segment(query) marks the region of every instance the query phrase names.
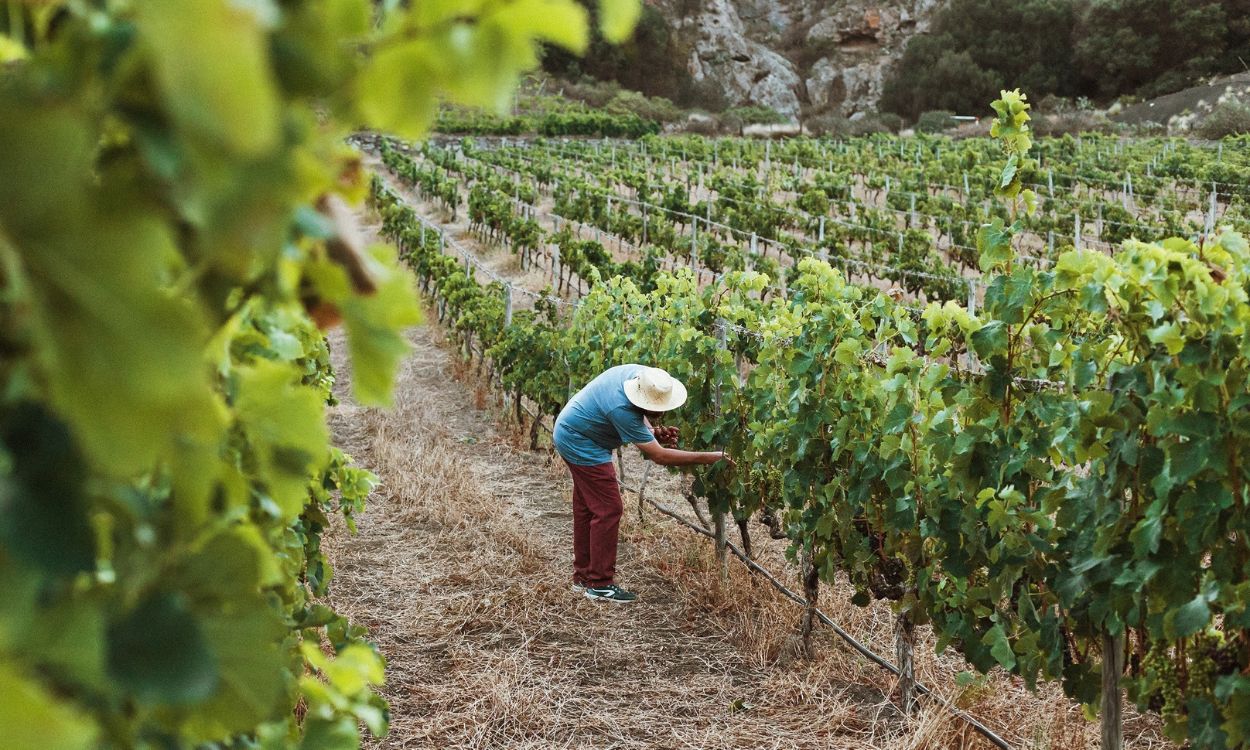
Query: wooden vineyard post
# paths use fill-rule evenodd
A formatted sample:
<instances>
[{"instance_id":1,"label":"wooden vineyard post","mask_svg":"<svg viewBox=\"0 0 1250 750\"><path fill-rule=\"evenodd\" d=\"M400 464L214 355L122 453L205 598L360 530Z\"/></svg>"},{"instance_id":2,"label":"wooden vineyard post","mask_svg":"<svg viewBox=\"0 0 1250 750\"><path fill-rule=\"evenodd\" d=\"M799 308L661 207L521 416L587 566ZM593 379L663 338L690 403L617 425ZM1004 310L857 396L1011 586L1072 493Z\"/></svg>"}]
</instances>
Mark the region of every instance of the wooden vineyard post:
<instances>
[{"instance_id":1,"label":"wooden vineyard post","mask_svg":"<svg viewBox=\"0 0 1250 750\"><path fill-rule=\"evenodd\" d=\"M1214 232L1218 199L1218 191L1213 183L1213 189L1210 198L1210 205L1206 223L1206 230L1205 234L1209 236Z\"/></svg>"},{"instance_id":2,"label":"wooden vineyard post","mask_svg":"<svg viewBox=\"0 0 1250 750\"><path fill-rule=\"evenodd\" d=\"M977 285L974 280L970 279L965 281L967 288L967 312L971 316L976 314L978 305ZM968 347L964 354L964 368L971 370L976 360L976 356L971 347Z\"/></svg>"},{"instance_id":3,"label":"wooden vineyard post","mask_svg":"<svg viewBox=\"0 0 1250 750\"><path fill-rule=\"evenodd\" d=\"M1123 750L1122 707L1120 680L1124 666L1124 633L1117 636L1103 634L1102 645L1103 654L1102 671L1101 716L1101 750Z\"/></svg>"},{"instance_id":4,"label":"wooden vineyard post","mask_svg":"<svg viewBox=\"0 0 1250 750\"><path fill-rule=\"evenodd\" d=\"M811 549L805 548L801 555L801 573L805 604L800 633L802 641L802 650L804 654L810 656L811 652L811 636L816 618L819 594L819 580L818 569L812 561Z\"/></svg>"},{"instance_id":5,"label":"wooden vineyard post","mask_svg":"<svg viewBox=\"0 0 1250 750\"><path fill-rule=\"evenodd\" d=\"M721 505L722 497L716 497L716 508L710 508L713 514L715 541L715 548L720 579L722 581L728 581L728 551L726 529L725 509ZM715 323L718 349L724 351L727 347L727 329L726 320L718 318ZM719 418L722 413L721 407L722 399L720 384L718 380L714 387L713 400L716 414ZM722 442L722 451L726 446Z\"/></svg>"},{"instance_id":6,"label":"wooden vineyard post","mask_svg":"<svg viewBox=\"0 0 1250 750\"><path fill-rule=\"evenodd\" d=\"M715 547L719 580L723 582L728 581L728 553L725 512L719 506L718 500L716 507L712 509Z\"/></svg>"},{"instance_id":7,"label":"wooden vineyard post","mask_svg":"<svg viewBox=\"0 0 1250 750\"><path fill-rule=\"evenodd\" d=\"M895 616L894 628L896 661L899 671L899 700L904 715L912 716L916 708L916 689L914 655L915 651L915 625L909 612L901 612Z\"/></svg>"},{"instance_id":8,"label":"wooden vineyard post","mask_svg":"<svg viewBox=\"0 0 1250 750\"><path fill-rule=\"evenodd\" d=\"M698 247L698 224L699 218L696 214L691 216L691 249L690 253L691 267L695 275L697 285L700 274Z\"/></svg>"},{"instance_id":9,"label":"wooden vineyard post","mask_svg":"<svg viewBox=\"0 0 1250 750\"><path fill-rule=\"evenodd\" d=\"M510 282L504 286L504 327L511 326L513 314L513 288Z\"/></svg>"},{"instance_id":10,"label":"wooden vineyard post","mask_svg":"<svg viewBox=\"0 0 1250 750\"><path fill-rule=\"evenodd\" d=\"M643 473L637 489L638 499L638 506L637 510L640 524L645 521L644 515L645 495L646 484L650 471L655 462L647 461L644 466Z\"/></svg>"}]
</instances>

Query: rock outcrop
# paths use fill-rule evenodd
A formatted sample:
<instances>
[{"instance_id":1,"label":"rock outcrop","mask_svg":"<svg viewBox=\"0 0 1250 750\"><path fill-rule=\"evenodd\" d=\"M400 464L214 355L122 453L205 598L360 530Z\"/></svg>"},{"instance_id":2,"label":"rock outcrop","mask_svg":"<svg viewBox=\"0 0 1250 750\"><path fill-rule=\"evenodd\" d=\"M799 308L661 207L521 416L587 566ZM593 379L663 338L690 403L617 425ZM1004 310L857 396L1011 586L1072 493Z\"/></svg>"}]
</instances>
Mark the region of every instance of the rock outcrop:
<instances>
[{"instance_id":1,"label":"rock outcrop","mask_svg":"<svg viewBox=\"0 0 1250 750\"><path fill-rule=\"evenodd\" d=\"M706 81L722 92L731 105L764 105L793 117L803 113L833 113L845 116L876 109L885 76L911 36L926 31L939 0L648 0L668 18L688 55L686 66L695 81Z\"/></svg>"}]
</instances>

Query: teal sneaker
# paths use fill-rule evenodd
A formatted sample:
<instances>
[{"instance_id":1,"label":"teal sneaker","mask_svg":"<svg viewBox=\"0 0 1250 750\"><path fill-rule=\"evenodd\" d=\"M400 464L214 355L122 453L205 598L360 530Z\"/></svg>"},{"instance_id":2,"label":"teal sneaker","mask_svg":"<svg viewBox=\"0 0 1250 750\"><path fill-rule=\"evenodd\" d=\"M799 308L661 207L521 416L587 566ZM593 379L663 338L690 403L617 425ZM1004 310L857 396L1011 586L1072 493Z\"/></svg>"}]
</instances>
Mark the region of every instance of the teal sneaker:
<instances>
[{"instance_id":1,"label":"teal sneaker","mask_svg":"<svg viewBox=\"0 0 1250 750\"><path fill-rule=\"evenodd\" d=\"M596 601L608 601L618 603L631 603L637 599L637 595L627 591L614 584L610 584L600 587L586 587L584 595L589 599Z\"/></svg>"}]
</instances>

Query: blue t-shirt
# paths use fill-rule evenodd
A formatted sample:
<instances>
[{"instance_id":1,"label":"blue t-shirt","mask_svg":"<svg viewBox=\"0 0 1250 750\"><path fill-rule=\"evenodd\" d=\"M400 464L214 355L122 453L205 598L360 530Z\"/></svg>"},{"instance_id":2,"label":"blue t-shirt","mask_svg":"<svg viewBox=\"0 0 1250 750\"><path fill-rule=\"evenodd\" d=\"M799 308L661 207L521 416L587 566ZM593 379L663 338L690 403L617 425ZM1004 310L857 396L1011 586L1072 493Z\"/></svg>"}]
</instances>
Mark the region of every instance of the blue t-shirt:
<instances>
[{"instance_id":1,"label":"blue t-shirt","mask_svg":"<svg viewBox=\"0 0 1250 750\"><path fill-rule=\"evenodd\" d=\"M655 437L643 422L644 414L628 400L624 388L625 381L637 375L644 366L636 364L627 364L610 368L591 381L570 400L558 415L553 432L553 441L559 454L572 465L591 466L612 462L611 452L626 443L643 444L653 441Z\"/></svg>"}]
</instances>

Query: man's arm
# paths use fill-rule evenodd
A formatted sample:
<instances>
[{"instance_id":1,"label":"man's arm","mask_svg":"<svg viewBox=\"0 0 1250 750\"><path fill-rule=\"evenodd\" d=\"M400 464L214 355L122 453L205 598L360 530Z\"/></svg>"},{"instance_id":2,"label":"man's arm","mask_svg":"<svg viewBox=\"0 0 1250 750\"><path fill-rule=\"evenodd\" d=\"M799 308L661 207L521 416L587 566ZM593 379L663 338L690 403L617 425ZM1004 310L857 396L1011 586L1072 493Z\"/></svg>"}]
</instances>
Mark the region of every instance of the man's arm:
<instances>
[{"instance_id":1,"label":"man's arm","mask_svg":"<svg viewBox=\"0 0 1250 750\"><path fill-rule=\"evenodd\" d=\"M708 451L704 452L688 451L672 448L665 448L658 441L654 440L648 443L641 443L637 446L646 458L658 464L668 466L683 466L715 463L723 459L732 463L732 459L723 451Z\"/></svg>"}]
</instances>

